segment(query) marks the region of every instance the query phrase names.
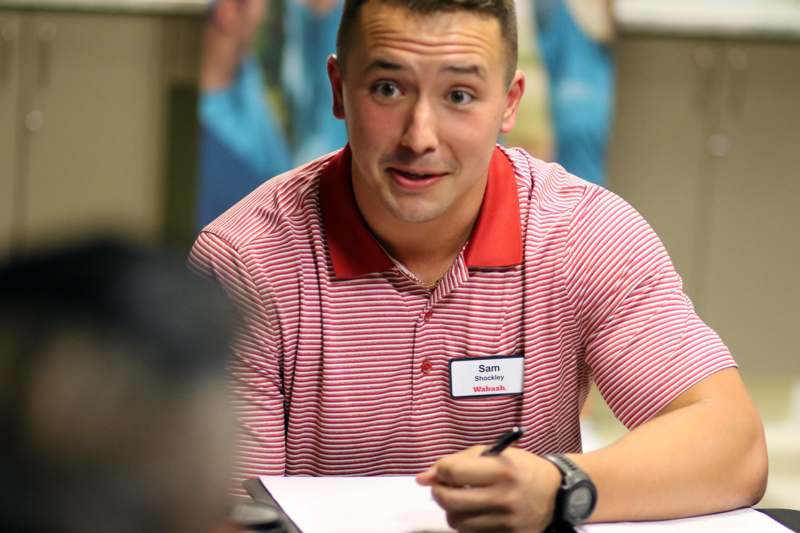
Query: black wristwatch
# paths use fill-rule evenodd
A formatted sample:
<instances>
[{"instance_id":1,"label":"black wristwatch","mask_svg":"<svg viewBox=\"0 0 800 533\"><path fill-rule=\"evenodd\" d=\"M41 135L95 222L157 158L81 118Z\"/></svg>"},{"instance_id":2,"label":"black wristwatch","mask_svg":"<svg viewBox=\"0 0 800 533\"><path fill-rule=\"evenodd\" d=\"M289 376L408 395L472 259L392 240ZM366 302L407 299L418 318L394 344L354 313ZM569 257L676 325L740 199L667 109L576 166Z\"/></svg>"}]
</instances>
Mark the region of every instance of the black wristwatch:
<instances>
[{"instance_id":1,"label":"black wristwatch","mask_svg":"<svg viewBox=\"0 0 800 533\"><path fill-rule=\"evenodd\" d=\"M596 505L597 499L597 490L590 477L569 459L562 455L545 455L544 458L556 466L562 474L562 483L557 493L553 518L554 523L566 523L572 526L578 525L586 521L592 513Z\"/></svg>"}]
</instances>

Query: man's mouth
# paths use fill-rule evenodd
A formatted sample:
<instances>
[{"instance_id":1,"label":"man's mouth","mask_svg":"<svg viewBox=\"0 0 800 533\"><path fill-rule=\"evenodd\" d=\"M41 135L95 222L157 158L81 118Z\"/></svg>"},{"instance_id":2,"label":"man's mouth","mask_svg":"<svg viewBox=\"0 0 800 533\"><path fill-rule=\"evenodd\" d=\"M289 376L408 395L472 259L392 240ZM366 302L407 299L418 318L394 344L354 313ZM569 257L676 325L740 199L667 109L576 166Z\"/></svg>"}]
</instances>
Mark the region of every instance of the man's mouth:
<instances>
[{"instance_id":1,"label":"man's mouth","mask_svg":"<svg viewBox=\"0 0 800 533\"><path fill-rule=\"evenodd\" d=\"M406 179L418 181L423 180L439 177L445 174L444 173L428 172L413 172L396 168L390 168L390 171Z\"/></svg>"},{"instance_id":2,"label":"man's mouth","mask_svg":"<svg viewBox=\"0 0 800 533\"><path fill-rule=\"evenodd\" d=\"M393 178L395 183L404 189L415 190L421 190L432 185L447 174L446 172L437 172L426 170L416 170L402 169L395 167L389 167L387 170Z\"/></svg>"}]
</instances>

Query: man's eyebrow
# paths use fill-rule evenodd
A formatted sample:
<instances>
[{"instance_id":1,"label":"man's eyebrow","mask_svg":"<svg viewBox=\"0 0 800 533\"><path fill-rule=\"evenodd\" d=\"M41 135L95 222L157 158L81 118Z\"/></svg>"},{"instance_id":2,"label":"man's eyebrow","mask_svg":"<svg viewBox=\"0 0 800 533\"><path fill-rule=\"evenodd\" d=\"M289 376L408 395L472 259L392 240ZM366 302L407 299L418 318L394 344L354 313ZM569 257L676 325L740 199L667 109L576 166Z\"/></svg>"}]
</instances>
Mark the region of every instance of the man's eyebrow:
<instances>
[{"instance_id":1,"label":"man's eyebrow","mask_svg":"<svg viewBox=\"0 0 800 533\"><path fill-rule=\"evenodd\" d=\"M379 58L372 61L365 67L364 72L365 74L375 70L388 70L392 71L403 70L406 68L405 67L397 63L384 59Z\"/></svg>"},{"instance_id":2,"label":"man's eyebrow","mask_svg":"<svg viewBox=\"0 0 800 533\"><path fill-rule=\"evenodd\" d=\"M486 70L481 66L474 64L462 65L458 64L444 66L441 71L462 75L475 75L484 80L487 78Z\"/></svg>"},{"instance_id":3,"label":"man's eyebrow","mask_svg":"<svg viewBox=\"0 0 800 533\"><path fill-rule=\"evenodd\" d=\"M460 75L475 75L483 80L487 79L486 69L479 65L475 64L450 64L441 68L439 72L445 72ZM365 74L375 70L382 70L397 71L406 70L407 67L389 60L379 58L370 62L364 69Z\"/></svg>"}]
</instances>

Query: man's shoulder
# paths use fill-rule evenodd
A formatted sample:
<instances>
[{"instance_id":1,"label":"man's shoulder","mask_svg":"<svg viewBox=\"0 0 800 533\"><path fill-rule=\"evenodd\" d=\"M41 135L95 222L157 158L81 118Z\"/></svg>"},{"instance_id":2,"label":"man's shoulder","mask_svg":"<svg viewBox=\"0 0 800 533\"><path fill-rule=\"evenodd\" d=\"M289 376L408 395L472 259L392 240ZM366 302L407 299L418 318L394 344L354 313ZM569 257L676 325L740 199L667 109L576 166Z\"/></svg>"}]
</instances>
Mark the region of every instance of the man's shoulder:
<instances>
[{"instance_id":1,"label":"man's shoulder","mask_svg":"<svg viewBox=\"0 0 800 533\"><path fill-rule=\"evenodd\" d=\"M603 187L585 180L567 171L564 167L557 163L544 161L533 156L521 148L503 148L504 152L512 163L520 196L529 200L526 204L530 210L549 212L571 213L586 203L601 203L622 201L618 196Z\"/></svg>"},{"instance_id":2,"label":"man's shoulder","mask_svg":"<svg viewBox=\"0 0 800 533\"><path fill-rule=\"evenodd\" d=\"M591 248L606 246L606 240L616 233L627 235L639 234L657 238L652 228L636 209L615 193L599 185L587 181L570 173L557 163L546 162L536 158L521 149L504 149L513 164L519 193L522 225L527 227L527 235L533 242L551 236L564 246L587 246Z\"/></svg>"},{"instance_id":3,"label":"man's shoulder","mask_svg":"<svg viewBox=\"0 0 800 533\"><path fill-rule=\"evenodd\" d=\"M283 234L288 230L302 230L304 226L311 225L318 216L318 187L320 175L333 159L336 153L332 153L290 170L266 181L204 228L202 232L212 234L238 249L259 240Z\"/></svg>"}]
</instances>

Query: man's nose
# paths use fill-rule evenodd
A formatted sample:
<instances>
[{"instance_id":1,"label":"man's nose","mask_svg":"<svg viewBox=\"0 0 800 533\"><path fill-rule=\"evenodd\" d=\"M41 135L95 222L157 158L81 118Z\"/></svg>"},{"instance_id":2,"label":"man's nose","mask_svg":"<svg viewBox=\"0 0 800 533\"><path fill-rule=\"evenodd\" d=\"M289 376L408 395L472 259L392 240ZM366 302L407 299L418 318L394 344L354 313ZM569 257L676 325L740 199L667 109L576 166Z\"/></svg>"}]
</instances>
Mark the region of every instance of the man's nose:
<instances>
[{"instance_id":1,"label":"man's nose","mask_svg":"<svg viewBox=\"0 0 800 533\"><path fill-rule=\"evenodd\" d=\"M422 154L435 151L438 146L437 127L435 114L429 103L422 99L418 99L409 110L407 121L400 141L402 145L416 154Z\"/></svg>"}]
</instances>

